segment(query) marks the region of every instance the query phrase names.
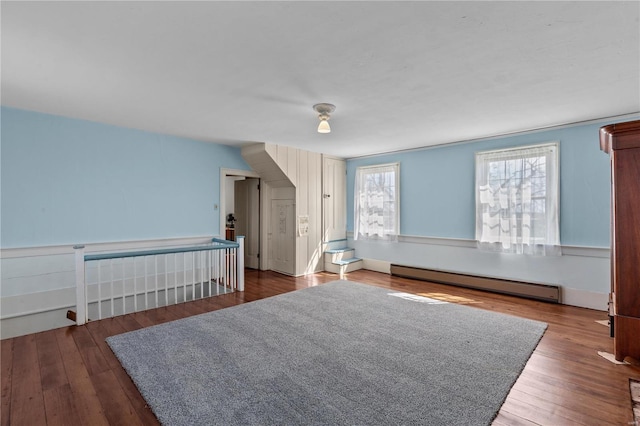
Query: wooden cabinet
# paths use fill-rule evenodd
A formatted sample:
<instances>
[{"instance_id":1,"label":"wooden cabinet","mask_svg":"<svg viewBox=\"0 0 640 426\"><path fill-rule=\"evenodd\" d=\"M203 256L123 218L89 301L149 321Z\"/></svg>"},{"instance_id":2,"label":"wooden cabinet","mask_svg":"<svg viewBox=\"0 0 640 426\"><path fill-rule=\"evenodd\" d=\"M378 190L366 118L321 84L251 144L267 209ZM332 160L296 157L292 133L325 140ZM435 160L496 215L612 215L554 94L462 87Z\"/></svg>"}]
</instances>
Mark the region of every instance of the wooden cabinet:
<instances>
[{"instance_id":1,"label":"wooden cabinet","mask_svg":"<svg viewBox=\"0 0 640 426\"><path fill-rule=\"evenodd\" d=\"M612 225L611 242L611 275L610 314L612 323L614 342L614 355L619 362L628 356L640 360L640 120L604 126L600 130L600 148L611 156L611 221Z\"/></svg>"}]
</instances>

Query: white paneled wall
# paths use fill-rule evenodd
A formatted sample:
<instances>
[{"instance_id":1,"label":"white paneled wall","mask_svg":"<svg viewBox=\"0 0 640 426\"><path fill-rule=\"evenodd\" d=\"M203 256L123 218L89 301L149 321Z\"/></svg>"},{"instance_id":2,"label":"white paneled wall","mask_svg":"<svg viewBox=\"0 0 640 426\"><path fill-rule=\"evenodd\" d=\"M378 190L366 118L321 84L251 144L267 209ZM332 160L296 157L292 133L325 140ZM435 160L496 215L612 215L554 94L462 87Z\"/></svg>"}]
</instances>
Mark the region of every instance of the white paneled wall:
<instances>
[{"instance_id":1,"label":"white paneled wall","mask_svg":"<svg viewBox=\"0 0 640 426\"><path fill-rule=\"evenodd\" d=\"M242 148L242 156L252 168L261 178L266 185L262 194L263 212L263 223L272 224L271 204L273 199L282 199L282 190L292 190L295 215L294 225L296 229L294 241L294 246L290 248L295 255L295 264L292 274L297 276L322 270L322 246L321 242L322 226L322 158L321 154L301 150L294 148L272 144L259 143ZM272 250L286 250L275 246L270 243L272 235L269 235L269 225L262 232L263 247L262 252L273 258ZM304 233L299 233L298 224L301 216L305 221L308 217L308 231Z\"/></svg>"},{"instance_id":2,"label":"white paneled wall","mask_svg":"<svg viewBox=\"0 0 640 426\"><path fill-rule=\"evenodd\" d=\"M308 230L305 235L296 234L297 243L296 256L296 275L302 275L317 272L323 270L322 241L322 160L321 154L299 150L297 156L298 164L297 169L296 204L296 217L308 218L309 222Z\"/></svg>"}]
</instances>

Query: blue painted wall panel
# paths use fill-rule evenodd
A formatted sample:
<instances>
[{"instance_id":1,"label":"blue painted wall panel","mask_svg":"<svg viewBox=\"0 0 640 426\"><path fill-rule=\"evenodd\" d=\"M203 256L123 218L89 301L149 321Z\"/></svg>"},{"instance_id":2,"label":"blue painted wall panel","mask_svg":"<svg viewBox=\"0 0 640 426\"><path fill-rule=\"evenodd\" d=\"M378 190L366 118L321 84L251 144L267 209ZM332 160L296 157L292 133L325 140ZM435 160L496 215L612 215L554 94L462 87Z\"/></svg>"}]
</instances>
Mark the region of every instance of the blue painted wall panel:
<instances>
[{"instance_id":1,"label":"blue painted wall panel","mask_svg":"<svg viewBox=\"0 0 640 426\"><path fill-rule=\"evenodd\" d=\"M214 204L220 205L220 167L251 170L241 156L238 148L39 113L2 107L1 124L1 242L2 248L180 237L219 234L219 210L214 210Z\"/></svg>"},{"instance_id":2,"label":"blue painted wall panel","mask_svg":"<svg viewBox=\"0 0 640 426\"><path fill-rule=\"evenodd\" d=\"M475 195L474 191L475 175L474 152L555 141L560 141L560 218L561 244L566 245L608 247L610 227L610 172L609 157L599 149L599 128L611 121L593 123L526 133L505 137L356 159L347 160L347 230L353 231L353 202L355 169L360 166L400 161L401 175L401 234L406 235L449 238L475 239Z\"/></svg>"}]
</instances>

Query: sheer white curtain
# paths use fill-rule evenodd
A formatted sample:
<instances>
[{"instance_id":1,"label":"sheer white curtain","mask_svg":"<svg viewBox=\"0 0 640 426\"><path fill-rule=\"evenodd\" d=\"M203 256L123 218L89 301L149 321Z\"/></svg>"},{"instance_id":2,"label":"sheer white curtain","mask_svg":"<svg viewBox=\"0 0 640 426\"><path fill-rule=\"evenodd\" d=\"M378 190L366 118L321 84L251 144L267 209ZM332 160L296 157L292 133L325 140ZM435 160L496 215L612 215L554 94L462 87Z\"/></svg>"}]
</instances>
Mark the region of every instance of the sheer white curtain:
<instances>
[{"instance_id":1,"label":"sheer white curtain","mask_svg":"<svg viewBox=\"0 0 640 426\"><path fill-rule=\"evenodd\" d=\"M354 240L376 239L396 242L399 232L399 163L379 165L357 168L355 181Z\"/></svg>"},{"instance_id":2,"label":"sheer white curtain","mask_svg":"<svg viewBox=\"0 0 640 426\"><path fill-rule=\"evenodd\" d=\"M542 255L560 255L559 218L559 167L558 154L559 148L557 143L551 143L526 147L476 153L476 238L479 248L489 250L511 253Z\"/></svg>"}]
</instances>

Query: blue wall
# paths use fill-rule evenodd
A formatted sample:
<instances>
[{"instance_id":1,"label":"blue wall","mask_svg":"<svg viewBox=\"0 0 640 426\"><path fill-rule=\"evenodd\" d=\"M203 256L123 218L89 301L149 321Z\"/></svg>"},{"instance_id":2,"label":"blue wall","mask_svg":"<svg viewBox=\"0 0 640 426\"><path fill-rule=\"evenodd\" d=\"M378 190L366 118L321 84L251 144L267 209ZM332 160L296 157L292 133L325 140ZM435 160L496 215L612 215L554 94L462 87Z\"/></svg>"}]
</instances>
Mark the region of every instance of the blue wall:
<instances>
[{"instance_id":1,"label":"blue wall","mask_svg":"<svg viewBox=\"0 0 640 426\"><path fill-rule=\"evenodd\" d=\"M475 239L475 197L474 193L475 173L474 152L555 141L560 141L560 220L561 245L608 247L610 227L610 172L609 157L599 149L599 128L612 122L603 121L593 124L579 125L486 140L356 159L347 160L347 230L353 231L353 198L355 170L360 166L400 161L401 175L401 235L469 239Z\"/></svg>"},{"instance_id":2,"label":"blue wall","mask_svg":"<svg viewBox=\"0 0 640 426\"><path fill-rule=\"evenodd\" d=\"M220 167L250 170L237 148L56 116L2 107L1 115L1 246L5 248L196 236L219 234L219 209L214 211L214 205L220 205Z\"/></svg>"}]
</instances>

